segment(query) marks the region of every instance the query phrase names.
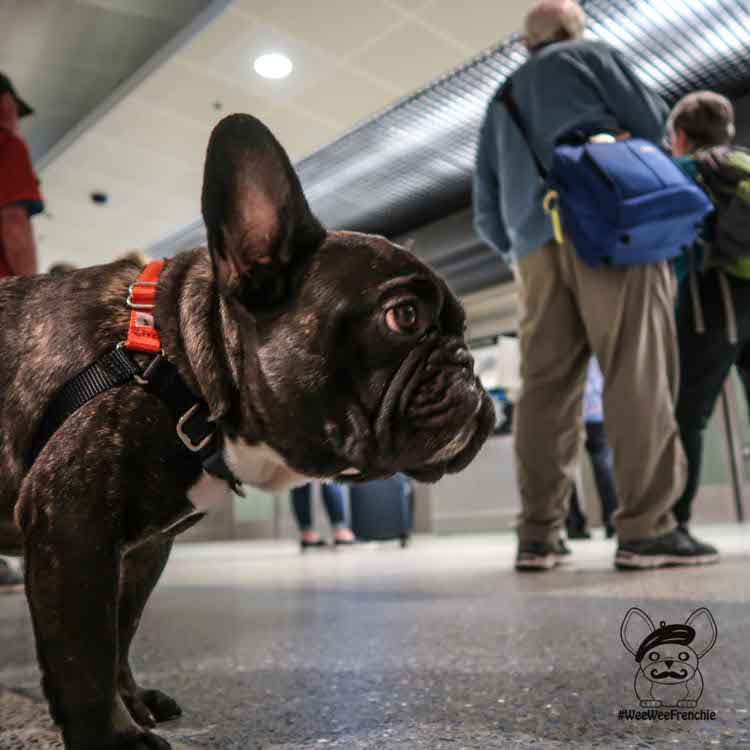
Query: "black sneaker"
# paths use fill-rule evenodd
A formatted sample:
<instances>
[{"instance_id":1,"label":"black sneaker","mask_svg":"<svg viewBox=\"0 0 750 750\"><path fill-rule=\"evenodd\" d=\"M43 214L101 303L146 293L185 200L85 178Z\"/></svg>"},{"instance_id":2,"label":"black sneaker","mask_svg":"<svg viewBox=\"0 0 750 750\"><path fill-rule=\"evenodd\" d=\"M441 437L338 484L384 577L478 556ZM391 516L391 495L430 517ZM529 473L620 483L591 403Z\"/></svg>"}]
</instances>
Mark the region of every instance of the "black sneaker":
<instances>
[{"instance_id":1,"label":"black sneaker","mask_svg":"<svg viewBox=\"0 0 750 750\"><path fill-rule=\"evenodd\" d=\"M4 593L18 591L22 591L24 586L24 578L18 571L11 567L9 563L4 558L0 557L0 593Z\"/></svg>"},{"instance_id":2,"label":"black sneaker","mask_svg":"<svg viewBox=\"0 0 750 750\"><path fill-rule=\"evenodd\" d=\"M650 539L635 540L619 543L615 558L615 567L619 569L646 569L680 565L700 565L718 562L718 555L716 551L708 552L703 545L697 546L687 534L678 527L672 531L659 537Z\"/></svg>"},{"instance_id":3,"label":"black sneaker","mask_svg":"<svg viewBox=\"0 0 750 750\"><path fill-rule=\"evenodd\" d=\"M697 553L707 557L712 556L716 559L711 560L711 562L718 562L719 558L719 553L717 548L710 544L700 541L690 533L686 524L680 524L678 527L685 536L689 539Z\"/></svg>"},{"instance_id":4,"label":"black sneaker","mask_svg":"<svg viewBox=\"0 0 750 750\"><path fill-rule=\"evenodd\" d=\"M560 562L560 553L558 545L554 545L537 542L519 542L515 566L516 570L523 571L539 571L552 569Z\"/></svg>"},{"instance_id":5,"label":"black sneaker","mask_svg":"<svg viewBox=\"0 0 750 750\"><path fill-rule=\"evenodd\" d=\"M572 550L568 546L563 538L560 538L558 542L556 555L557 554L559 558L565 558L572 555Z\"/></svg>"},{"instance_id":6,"label":"black sneaker","mask_svg":"<svg viewBox=\"0 0 750 750\"><path fill-rule=\"evenodd\" d=\"M583 523L570 523L566 522L566 531L568 539L573 539L577 540L586 539L591 539L592 535L585 522Z\"/></svg>"}]
</instances>

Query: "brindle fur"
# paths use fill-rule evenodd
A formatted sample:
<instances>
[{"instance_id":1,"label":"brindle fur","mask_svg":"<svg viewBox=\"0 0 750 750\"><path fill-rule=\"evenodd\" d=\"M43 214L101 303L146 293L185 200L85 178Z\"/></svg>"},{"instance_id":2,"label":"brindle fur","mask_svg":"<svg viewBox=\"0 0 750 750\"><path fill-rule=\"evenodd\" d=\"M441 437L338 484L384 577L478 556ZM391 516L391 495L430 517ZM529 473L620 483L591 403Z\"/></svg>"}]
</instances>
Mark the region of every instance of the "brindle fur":
<instances>
[{"instance_id":1,"label":"brindle fur","mask_svg":"<svg viewBox=\"0 0 750 750\"><path fill-rule=\"evenodd\" d=\"M167 262L159 283L155 318L165 352L190 387L205 399L227 438L267 443L301 474L330 477L353 465L377 477L403 469L428 480L463 467L476 453L492 426L492 406L471 372L470 359L463 348L463 310L444 284L411 254L378 237L348 233L326 233L311 214L285 152L259 122L247 116L232 116L216 127L207 156L203 203L210 248L186 252ZM165 750L170 746L147 728L179 714L178 704L162 693L137 686L128 663L129 649L144 606L165 565L173 535L198 519L186 496L201 472L180 442L165 405L134 382L101 394L67 419L29 468L26 459L47 404L62 384L125 338L130 312L124 303L128 287L141 272L136 262L123 261L62 275L5 280L0 290L0 552L25 552L26 582L45 694L69 750ZM400 279L419 296L434 319L429 337L392 339L382 333L382 299L390 283ZM475 425L470 441L453 456L439 453L468 424ZM409 399L399 397L401 387L416 395Z\"/></svg>"}]
</instances>

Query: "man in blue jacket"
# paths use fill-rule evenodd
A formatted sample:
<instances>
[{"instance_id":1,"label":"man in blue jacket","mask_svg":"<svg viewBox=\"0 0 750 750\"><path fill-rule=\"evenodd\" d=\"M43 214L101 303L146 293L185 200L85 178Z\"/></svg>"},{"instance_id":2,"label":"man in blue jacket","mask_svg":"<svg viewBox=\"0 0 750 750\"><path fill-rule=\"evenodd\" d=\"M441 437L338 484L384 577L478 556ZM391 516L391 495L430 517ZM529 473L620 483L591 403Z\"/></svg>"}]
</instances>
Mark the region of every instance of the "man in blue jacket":
<instances>
[{"instance_id":1,"label":"man in blue jacket","mask_svg":"<svg viewBox=\"0 0 750 750\"><path fill-rule=\"evenodd\" d=\"M651 568L674 564L696 564L704 561L700 543L677 528L671 510L685 483L685 460L673 414L678 380L678 356L673 311L675 281L668 263L594 269L581 262L569 240L558 246L542 204L545 191L528 146L498 95L491 101L481 130L474 189L475 226L478 232L516 271L521 309L519 330L523 387L516 410L515 449L522 506L516 569L549 569L558 563L559 538L580 447L582 398L588 359L597 356L605 379L604 407L621 507L614 520L619 541L614 564L621 568ZM557 139L576 128L598 133L623 131L657 142L661 139L667 111L664 102L638 79L621 53L601 43L583 40L585 13L574 0L543 0L534 4L525 21L530 58L513 77L513 96L541 161L549 169Z\"/></svg>"}]
</instances>

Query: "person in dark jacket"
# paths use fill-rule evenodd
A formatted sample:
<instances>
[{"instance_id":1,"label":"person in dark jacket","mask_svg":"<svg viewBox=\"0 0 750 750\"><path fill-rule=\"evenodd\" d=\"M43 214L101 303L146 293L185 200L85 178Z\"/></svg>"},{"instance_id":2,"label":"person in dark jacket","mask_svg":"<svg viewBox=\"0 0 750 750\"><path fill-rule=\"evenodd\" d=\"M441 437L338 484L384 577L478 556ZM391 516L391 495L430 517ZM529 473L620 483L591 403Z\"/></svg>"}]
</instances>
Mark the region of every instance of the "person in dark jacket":
<instances>
[{"instance_id":1,"label":"person in dark jacket","mask_svg":"<svg viewBox=\"0 0 750 750\"><path fill-rule=\"evenodd\" d=\"M620 505L614 520L618 539L615 566L633 569L658 567L667 564L694 564L701 559L694 540L679 530L671 510L685 483L685 460L674 415L678 378L678 356L673 306L676 285L669 263L593 268L582 263L568 239L558 246L543 207L544 188L528 146L498 93L490 103L480 134L474 185L475 227L482 238L499 252L515 270L519 287L522 390L516 409L515 455L522 506L516 567L520 569L550 569L559 562L559 539L578 456L582 397L589 356L597 356L606 384L604 403ZM575 129L611 134L623 131L658 143L662 137L667 111L662 99L644 85L622 54L603 43L584 40L585 15L575 0L543 0L535 4L526 17L526 38L531 57L513 76L513 97L539 158L548 170L558 140Z\"/></svg>"},{"instance_id":2,"label":"person in dark jacket","mask_svg":"<svg viewBox=\"0 0 750 750\"><path fill-rule=\"evenodd\" d=\"M676 264L680 280L677 310L681 380L676 412L681 436L688 461L687 483L673 510L677 520L687 535L694 500L698 491L703 453L703 435L723 386L733 365L738 365L744 382L750 355L750 237L746 237L748 256L727 263L714 259L721 256L716 228L724 207L720 203L715 214L707 220L704 235L705 258L699 247ZM729 196L743 183L750 194L750 152L737 152L746 165L744 170L732 167L731 147L735 131L733 106L725 96L709 91L699 91L688 95L679 101L670 114L667 135L673 155L684 170L699 180L713 200L718 199L717 189ZM718 550L706 544L705 555L718 560ZM745 207L745 221L750 220L750 200Z\"/></svg>"}]
</instances>

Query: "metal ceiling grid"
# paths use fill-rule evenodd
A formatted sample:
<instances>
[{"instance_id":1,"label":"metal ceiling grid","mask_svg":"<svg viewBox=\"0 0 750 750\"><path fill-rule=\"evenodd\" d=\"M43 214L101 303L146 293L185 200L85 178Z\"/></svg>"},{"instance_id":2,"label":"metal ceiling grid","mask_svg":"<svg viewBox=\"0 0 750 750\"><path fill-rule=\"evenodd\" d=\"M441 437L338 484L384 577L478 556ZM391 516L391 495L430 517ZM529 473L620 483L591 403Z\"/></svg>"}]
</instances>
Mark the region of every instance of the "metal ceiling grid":
<instances>
[{"instance_id":1,"label":"metal ceiling grid","mask_svg":"<svg viewBox=\"0 0 750 750\"><path fill-rule=\"evenodd\" d=\"M470 201L471 180L478 133L489 99L506 78L526 60L527 53L521 36L517 34L368 120L296 165L311 207L327 226L375 232L397 237L465 209ZM750 92L750 0L583 0L588 19L588 36L609 43L627 54L641 78L671 102L691 90L711 87L735 98ZM468 293L508 278L508 272L494 253L476 239L471 230L469 218L464 220L466 240L451 251L442 246L437 252L432 242L417 240L416 251L442 273L458 293ZM175 251L186 238L204 240L202 224L198 222L153 248L158 251Z\"/></svg>"},{"instance_id":2,"label":"metal ceiling grid","mask_svg":"<svg viewBox=\"0 0 750 750\"><path fill-rule=\"evenodd\" d=\"M526 60L526 52L520 35L516 35L373 118L296 165L313 208L327 225L398 235L467 205L478 131L489 99L502 82ZM629 56L640 76L670 101L696 88L715 88L735 97L750 91L750 11L746 0L589 0L583 3L589 20L589 35L619 48Z\"/></svg>"}]
</instances>

